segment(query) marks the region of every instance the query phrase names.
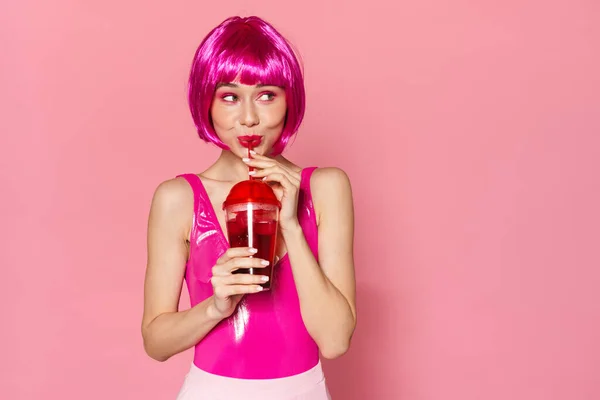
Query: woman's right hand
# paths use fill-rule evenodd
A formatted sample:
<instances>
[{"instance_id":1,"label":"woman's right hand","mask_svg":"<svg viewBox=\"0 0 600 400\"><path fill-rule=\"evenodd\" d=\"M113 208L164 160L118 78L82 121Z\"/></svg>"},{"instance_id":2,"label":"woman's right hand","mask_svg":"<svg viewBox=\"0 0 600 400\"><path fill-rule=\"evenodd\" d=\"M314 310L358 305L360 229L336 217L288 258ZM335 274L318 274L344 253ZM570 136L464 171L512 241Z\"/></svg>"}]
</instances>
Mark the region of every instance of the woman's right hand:
<instances>
[{"instance_id":1,"label":"woman's right hand","mask_svg":"<svg viewBox=\"0 0 600 400\"><path fill-rule=\"evenodd\" d=\"M216 318L224 319L232 315L237 305L240 301L244 294L255 293L259 292L263 289L260 285L268 281L268 277L262 275L238 274L233 274L233 272L239 269L252 268L263 268L269 263L265 260L249 257L257 253L256 249L245 247L239 247L235 248L229 248L217 261L215 265L212 269L212 276L211 281L213 288L213 306Z\"/></svg>"}]
</instances>

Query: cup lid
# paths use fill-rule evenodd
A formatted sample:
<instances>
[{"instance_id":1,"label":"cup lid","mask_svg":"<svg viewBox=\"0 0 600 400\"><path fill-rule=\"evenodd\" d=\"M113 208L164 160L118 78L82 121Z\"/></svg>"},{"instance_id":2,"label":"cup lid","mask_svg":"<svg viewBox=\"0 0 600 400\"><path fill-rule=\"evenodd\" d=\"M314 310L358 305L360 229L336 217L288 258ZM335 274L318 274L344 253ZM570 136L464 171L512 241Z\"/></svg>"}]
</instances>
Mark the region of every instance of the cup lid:
<instances>
[{"instance_id":1,"label":"cup lid","mask_svg":"<svg viewBox=\"0 0 600 400\"><path fill-rule=\"evenodd\" d=\"M233 186L223 204L223 209L229 206L251 202L256 203L270 204L281 208L281 204L278 200L272 188L267 184L260 180L244 180Z\"/></svg>"}]
</instances>

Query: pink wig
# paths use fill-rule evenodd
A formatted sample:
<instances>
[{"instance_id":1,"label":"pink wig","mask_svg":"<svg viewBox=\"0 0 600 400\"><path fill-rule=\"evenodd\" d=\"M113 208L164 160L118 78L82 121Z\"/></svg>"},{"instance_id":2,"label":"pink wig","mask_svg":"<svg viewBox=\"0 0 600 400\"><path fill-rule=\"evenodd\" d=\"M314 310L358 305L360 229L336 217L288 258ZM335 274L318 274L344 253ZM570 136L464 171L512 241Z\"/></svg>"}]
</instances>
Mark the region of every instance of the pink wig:
<instances>
[{"instance_id":1,"label":"pink wig","mask_svg":"<svg viewBox=\"0 0 600 400\"><path fill-rule=\"evenodd\" d=\"M215 144L224 149L229 149L218 137L214 129L210 115L210 109L216 88L219 83L230 83L239 77L240 83L250 85L260 84L280 86L285 89L287 104L286 120L282 133L273 147L272 155L280 154L291 138L297 131L303 119L305 108L305 93L301 67L290 45L283 36L268 23L257 17L232 17L227 19L211 31L202 42L196 52L191 69L189 84L188 101L193 120L201 139Z\"/></svg>"}]
</instances>

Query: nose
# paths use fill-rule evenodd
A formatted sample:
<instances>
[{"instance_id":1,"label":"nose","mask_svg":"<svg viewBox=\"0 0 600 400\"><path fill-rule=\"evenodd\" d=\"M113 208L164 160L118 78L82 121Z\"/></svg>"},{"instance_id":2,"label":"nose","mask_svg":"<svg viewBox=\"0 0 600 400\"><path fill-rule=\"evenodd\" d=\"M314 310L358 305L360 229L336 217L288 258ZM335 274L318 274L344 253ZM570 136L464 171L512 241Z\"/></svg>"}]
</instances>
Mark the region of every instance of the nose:
<instances>
[{"instance_id":1,"label":"nose","mask_svg":"<svg viewBox=\"0 0 600 400\"><path fill-rule=\"evenodd\" d=\"M253 102L247 102L242 105L240 119L240 124L247 127L251 127L257 125L259 122L259 117L257 111Z\"/></svg>"}]
</instances>

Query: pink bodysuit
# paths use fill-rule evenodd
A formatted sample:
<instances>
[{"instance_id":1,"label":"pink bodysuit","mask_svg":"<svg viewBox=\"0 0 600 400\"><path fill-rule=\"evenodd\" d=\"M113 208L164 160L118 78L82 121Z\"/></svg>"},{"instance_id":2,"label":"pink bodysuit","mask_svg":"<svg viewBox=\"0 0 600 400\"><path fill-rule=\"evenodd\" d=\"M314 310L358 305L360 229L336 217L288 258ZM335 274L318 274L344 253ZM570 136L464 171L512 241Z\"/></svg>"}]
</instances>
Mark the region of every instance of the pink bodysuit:
<instances>
[{"instance_id":1,"label":"pink bodysuit","mask_svg":"<svg viewBox=\"0 0 600 400\"><path fill-rule=\"evenodd\" d=\"M245 296L232 316L222 321L195 346L194 365L203 371L220 376L247 379L269 379L287 377L308 371L319 363L319 349L307 331L301 316L298 296L289 260L286 253L275 265L271 290ZM193 174L179 175L188 181L194 191L194 216L191 234L190 253L185 276L192 307L214 294L210 280L212 267L229 246L211 203L199 177ZM310 188L310 177L315 167L302 170L298 208L298 218L309 246L316 259L318 248L318 232Z\"/></svg>"}]
</instances>

